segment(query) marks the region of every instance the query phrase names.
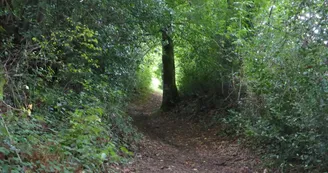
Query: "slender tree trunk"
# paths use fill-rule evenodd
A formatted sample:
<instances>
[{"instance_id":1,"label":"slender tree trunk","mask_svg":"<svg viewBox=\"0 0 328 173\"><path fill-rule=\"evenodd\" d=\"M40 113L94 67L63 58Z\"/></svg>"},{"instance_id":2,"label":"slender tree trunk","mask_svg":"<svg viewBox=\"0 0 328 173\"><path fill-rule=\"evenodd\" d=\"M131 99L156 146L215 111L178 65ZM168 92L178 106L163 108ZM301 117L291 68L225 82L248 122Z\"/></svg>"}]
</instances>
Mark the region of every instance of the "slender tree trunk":
<instances>
[{"instance_id":1,"label":"slender tree trunk","mask_svg":"<svg viewBox=\"0 0 328 173\"><path fill-rule=\"evenodd\" d=\"M3 66L2 68L2 64L1 63L0 70L0 102L2 102L4 98L4 86L6 82L5 72Z\"/></svg>"},{"instance_id":2,"label":"slender tree trunk","mask_svg":"<svg viewBox=\"0 0 328 173\"><path fill-rule=\"evenodd\" d=\"M178 91L176 86L175 73L174 52L174 47L172 38L168 35L167 30L163 29L165 30L162 30L162 54L163 74L163 94L162 107L161 105L162 110L167 111L174 107L177 102L178 102L179 98Z\"/></svg>"}]
</instances>

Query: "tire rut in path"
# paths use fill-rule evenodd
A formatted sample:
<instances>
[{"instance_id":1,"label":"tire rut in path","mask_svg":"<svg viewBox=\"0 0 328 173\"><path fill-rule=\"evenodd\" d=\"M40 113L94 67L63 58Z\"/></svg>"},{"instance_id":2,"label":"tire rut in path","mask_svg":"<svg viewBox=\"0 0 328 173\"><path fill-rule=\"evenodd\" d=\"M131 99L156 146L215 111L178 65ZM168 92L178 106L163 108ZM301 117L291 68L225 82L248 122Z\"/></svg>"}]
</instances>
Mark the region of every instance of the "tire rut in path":
<instances>
[{"instance_id":1,"label":"tire rut in path","mask_svg":"<svg viewBox=\"0 0 328 173\"><path fill-rule=\"evenodd\" d=\"M225 138L221 138L217 136L219 129L206 129L201 125L196 123L183 121L182 119L177 119L174 112L166 113L158 113L161 102L161 95L157 93L153 93L143 104L138 103L132 104L129 109L129 113L134 120L134 124L143 135L145 136L139 146L139 150L135 154L133 162L126 167L123 172L154 173L160 172L189 173L195 172L208 173L250 173L255 172L258 159L248 150L240 146L236 140Z\"/></svg>"}]
</instances>

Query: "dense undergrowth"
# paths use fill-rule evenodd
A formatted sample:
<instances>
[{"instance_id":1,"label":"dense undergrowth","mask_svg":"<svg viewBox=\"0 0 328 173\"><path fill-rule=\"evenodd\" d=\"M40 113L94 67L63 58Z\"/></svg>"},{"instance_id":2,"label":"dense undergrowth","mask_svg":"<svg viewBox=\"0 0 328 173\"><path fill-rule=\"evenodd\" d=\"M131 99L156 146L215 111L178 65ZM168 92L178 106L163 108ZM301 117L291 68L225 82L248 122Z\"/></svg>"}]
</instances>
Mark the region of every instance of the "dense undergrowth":
<instances>
[{"instance_id":1,"label":"dense undergrowth","mask_svg":"<svg viewBox=\"0 0 328 173\"><path fill-rule=\"evenodd\" d=\"M317 1L290 1L275 3L268 3L257 9L255 0L252 6L254 10L236 21L241 27L236 28L232 26L235 30L228 29L222 36L210 35L208 39L194 39L198 40L189 44L191 52L183 52L180 62L181 77L179 86L184 95L195 99L198 106L187 106L183 109L190 109L189 114L193 118L208 120L213 123L223 124L228 135L236 134L245 137L262 155L266 165L274 171L285 172L319 172L327 170L327 60L326 19L322 18L327 14L326 3ZM250 9L246 1L243 7L241 3L235 3L233 9L241 8ZM213 47L217 41L225 43L218 47ZM212 112L218 112L216 115L207 115L200 113L204 111L208 114ZM222 14L215 21L225 20ZM235 20L231 20L229 24L233 25ZM216 110L208 112L208 108ZM261 14L257 12L260 8ZM236 11L236 16L240 16ZM242 10L238 12L246 12Z\"/></svg>"},{"instance_id":2,"label":"dense undergrowth","mask_svg":"<svg viewBox=\"0 0 328 173\"><path fill-rule=\"evenodd\" d=\"M283 3L279 3L272 7L271 18L264 21L265 25L259 25L256 29L257 37L251 39L247 45L243 48L244 60L243 71L245 75L245 84L247 87L247 97L243 100L242 111L236 115L243 124L244 133L269 151L269 157L276 161L273 165L283 171L287 168L293 172L306 171L314 172L314 170L319 172L327 170L327 111L327 65L326 61L327 51L327 43L325 35L325 19L321 18L327 11L323 2L312 2L296 2L288 4ZM283 11L291 8L295 9L286 16L278 15Z\"/></svg>"},{"instance_id":3,"label":"dense undergrowth","mask_svg":"<svg viewBox=\"0 0 328 173\"><path fill-rule=\"evenodd\" d=\"M0 172L72 172L76 171L101 172L110 172L110 165L121 163L131 156L135 143L139 136L131 125L131 119L124 111L129 100L149 88L151 80L150 73L143 73L148 70L146 65L142 66L144 54L150 49L151 43L146 44L147 40L141 33L146 31L141 29L147 23L138 23L137 12L129 11L124 2L70 1L57 2L29 1L2 1L0 30L1 40L1 87L2 91L1 104ZM137 3L136 7L144 8L143 4ZM87 7L92 10L85 11Z\"/></svg>"},{"instance_id":4,"label":"dense undergrowth","mask_svg":"<svg viewBox=\"0 0 328 173\"><path fill-rule=\"evenodd\" d=\"M152 68L159 65L150 51L158 48L161 29L169 26L174 29L169 33L175 44L177 82L181 95L193 101L186 107L194 119L209 119L204 125L220 125L226 128L227 135L237 134L250 141L257 148L261 148L262 155L272 169L282 172L321 172L328 169L327 144L327 42L327 2L312 0L305 1L227 0L194 0L190 1L176 0L144 0L136 2L131 0L101 1L94 0L86 1L42 1L8 0L1 1L0 22L0 54L1 58L0 77L1 126L0 145L0 172L70 172L80 170L92 172L109 171L110 164L124 162L132 153L135 141L139 138L130 124L130 117L124 113L125 107L128 102L149 91L152 78L161 76L161 68ZM205 112L215 109L205 118L194 112Z\"/></svg>"}]
</instances>

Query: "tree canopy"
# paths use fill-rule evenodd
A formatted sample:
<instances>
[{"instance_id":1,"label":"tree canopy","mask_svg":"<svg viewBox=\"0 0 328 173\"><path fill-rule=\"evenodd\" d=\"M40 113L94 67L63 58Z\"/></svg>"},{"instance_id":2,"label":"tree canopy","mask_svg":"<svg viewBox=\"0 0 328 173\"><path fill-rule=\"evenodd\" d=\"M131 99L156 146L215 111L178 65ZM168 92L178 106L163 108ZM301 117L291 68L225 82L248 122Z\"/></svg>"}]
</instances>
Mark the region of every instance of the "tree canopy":
<instances>
[{"instance_id":1,"label":"tree canopy","mask_svg":"<svg viewBox=\"0 0 328 173\"><path fill-rule=\"evenodd\" d=\"M163 111L171 111L179 108L190 100L198 100L198 106L190 111L216 110L220 113L207 116L210 120L209 126L223 126L233 135L248 141L262 153L267 167L283 172L321 172L328 169L328 127L327 102L328 82L327 73L328 61L327 0L286 0L280 1L252 0L72 0L1 0L0 5L0 135L0 172L73 172L81 169L91 172L110 172L109 168L105 168L104 163L124 163L125 159L131 157L141 136L131 123L131 117L126 113L129 103L150 93L152 80L157 78L162 80L163 99L162 106ZM205 119L196 113L195 119Z\"/></svg>"}]
</instances>

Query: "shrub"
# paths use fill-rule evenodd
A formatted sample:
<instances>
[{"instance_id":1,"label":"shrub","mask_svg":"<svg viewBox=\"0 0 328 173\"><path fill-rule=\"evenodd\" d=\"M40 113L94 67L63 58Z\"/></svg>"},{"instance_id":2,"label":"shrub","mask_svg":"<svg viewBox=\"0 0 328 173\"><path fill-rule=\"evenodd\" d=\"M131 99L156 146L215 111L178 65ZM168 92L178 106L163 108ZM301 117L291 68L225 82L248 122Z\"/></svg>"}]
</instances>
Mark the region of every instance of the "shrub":
<instances>
[{"instance_id":1,"label":"shrub","mask_svg":"<svg viewBox=\"0 0 328 173\"><path fill-rule=\"evenodd\" d=\"M243 102L241 112L234 112L231 117L227 118L227 121L239 125L241 131L254 141L260 146L265 146L269 154L267 156L272 159L271 164L281 169L281 171L308 171L315 170L320 171L327 170L327 131L328 129L326 125L327 121L327 83L325 58L327 55L325 42L322 38L322 33L310 32L314 28L321 30L322 25L315 25L323 20L316 17L307 18L308 14L315 15L319 15L323 7L312 1L308 3L287 3L281 2L271 7L276 12L272 14L270 21L265 21L266 25L258 25L256 32L258 35L240 49L243 54L243 72L245 76L244 80L248 90L247 95ZM279 12L286 10L290 13L285 15ZM305 16L306 20L301 19ZM283 28L278 31L277 28Z\"/></svg>"}]
</instances>

